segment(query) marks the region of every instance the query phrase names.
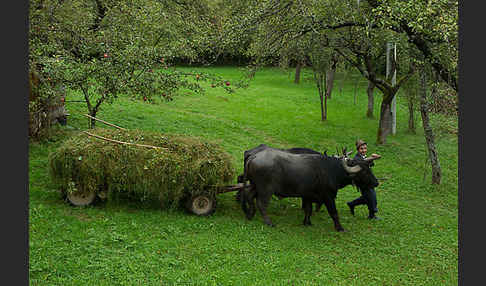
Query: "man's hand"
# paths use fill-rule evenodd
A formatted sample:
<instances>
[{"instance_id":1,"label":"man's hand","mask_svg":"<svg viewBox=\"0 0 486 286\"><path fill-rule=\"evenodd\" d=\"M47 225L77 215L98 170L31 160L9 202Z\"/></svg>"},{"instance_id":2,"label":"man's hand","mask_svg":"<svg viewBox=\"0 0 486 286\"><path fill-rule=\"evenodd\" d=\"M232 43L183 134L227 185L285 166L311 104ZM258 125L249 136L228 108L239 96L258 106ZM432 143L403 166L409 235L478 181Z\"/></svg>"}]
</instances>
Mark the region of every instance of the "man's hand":
<instances>
[{"instance_id":1,"label":"man's hand","mask_svg":"<svg viewBox=\"0 0 486 286\"><path fill-rule=\"evenodd\" d=\"M375 160L381 158L381 155L380 155L373 153L372 155L371 153L371 158L373 158Z\"/></svg>"}]
</instances>

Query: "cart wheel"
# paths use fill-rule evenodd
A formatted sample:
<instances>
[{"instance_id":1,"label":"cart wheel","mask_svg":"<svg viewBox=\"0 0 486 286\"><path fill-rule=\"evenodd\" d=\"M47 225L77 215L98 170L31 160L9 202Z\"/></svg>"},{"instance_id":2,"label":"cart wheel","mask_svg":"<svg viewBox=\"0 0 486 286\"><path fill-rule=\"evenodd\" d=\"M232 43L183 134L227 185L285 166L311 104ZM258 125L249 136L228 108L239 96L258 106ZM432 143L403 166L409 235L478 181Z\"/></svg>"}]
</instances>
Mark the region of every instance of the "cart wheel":
<instances>
[{"instance_id":1,"label":"cart wheel","mask_svg":"<svg viewBox=\"0 0 486 286\"><path fill-rule=\"evenodd\" d=\"M67 193L66 197L69 203L74 206L87 206L93 204L96 198L96 193L94 192L84 193L78 192L75 192L71 193Z\"/></svg>"},{"instance_id":2,"label":"cart wheel","mask_svg":"<svg viewBox=\"0 0 486 286\"><path fill-rule=\"evenodd\" d=\"M213 197L208 195L200 194L202 195L197 195L192 197L188 199L187 204L187 209L191 212L199 216L206 216L211 214L214 213L216 205L216 199Z\"/></svg>"}]
</instances>

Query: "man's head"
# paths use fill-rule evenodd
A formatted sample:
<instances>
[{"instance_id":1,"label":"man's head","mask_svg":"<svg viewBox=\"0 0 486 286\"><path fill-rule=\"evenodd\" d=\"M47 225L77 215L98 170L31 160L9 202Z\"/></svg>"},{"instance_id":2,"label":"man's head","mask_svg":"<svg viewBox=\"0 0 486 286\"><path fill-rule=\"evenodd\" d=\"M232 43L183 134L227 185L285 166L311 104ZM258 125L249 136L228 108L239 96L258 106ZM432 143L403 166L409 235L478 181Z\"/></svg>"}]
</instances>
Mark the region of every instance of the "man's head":
<instances>
[{"instance_id":1,"label":"man's head","mask_svg":"<svg viewBox=\"0 0 486 286\"><path fill-rule=\"evenodd\" d=\"M358 152L362 155L366 155L367 151L367 143L364 141L360 139L356 141L356 148Z\"/></svg>"}]
</instances>

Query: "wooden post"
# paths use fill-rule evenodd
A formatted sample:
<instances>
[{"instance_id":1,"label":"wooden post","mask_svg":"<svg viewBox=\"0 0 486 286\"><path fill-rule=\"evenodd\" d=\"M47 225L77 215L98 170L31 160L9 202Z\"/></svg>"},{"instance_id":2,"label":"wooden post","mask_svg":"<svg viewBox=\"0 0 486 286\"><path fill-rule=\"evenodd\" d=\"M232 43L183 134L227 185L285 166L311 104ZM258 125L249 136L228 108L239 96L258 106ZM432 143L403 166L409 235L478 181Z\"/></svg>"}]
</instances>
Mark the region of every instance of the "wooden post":
<instances>
[{"instance_id":1,"label":"wooden post","mask_svg":"<svg viewBox=\"0 0 486 286\"><path fill-rule=\"evenodd\" d=\"M131 145L141 147L143 147L155 149L162 149L169 150L166 148L156 146L141 144L132 143L120 141L103 137L95 134L90 133L86 131L84 131L82 132L90 136L100 139L110 142L125 145Z\"/></svg>"}]
</instances>

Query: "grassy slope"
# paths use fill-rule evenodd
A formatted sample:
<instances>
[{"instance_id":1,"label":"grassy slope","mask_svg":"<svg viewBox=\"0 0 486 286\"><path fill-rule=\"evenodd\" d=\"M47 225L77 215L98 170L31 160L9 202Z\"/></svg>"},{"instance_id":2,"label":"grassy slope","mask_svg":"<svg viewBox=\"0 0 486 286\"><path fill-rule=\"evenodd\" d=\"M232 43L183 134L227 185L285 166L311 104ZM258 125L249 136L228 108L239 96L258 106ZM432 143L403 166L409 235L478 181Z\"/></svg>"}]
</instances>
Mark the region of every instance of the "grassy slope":
<instances>
[{"instance_id":1,"label":"grassy slope","mask_svg":"<svg viewBox=\"0 0 486 286\"><path fill-rule=\"evenodd\" d=\"M349 232L340 234L334 231L331 220L324 208L312 217L313 227L304 227L300 199L271 200L269 213L277 228L265 227L258 212L253 221L247 221L231 193L219 195L216 213L210 217L198 217L181 212L160 210L132 202L109 202L105 205L85 208L73 208L61 201L60 196L50 185L46 170L47 153L60 143L30 144L29 186L30 190L29 245L30 281L33 285L160 285L188 283L202 285L330 285L456 285L458 270L457 137L442 134L437 141L444 182L436 188L430 186L430 165L425 166L426 149L422 131L419 127L417 136L406 132L407 110L399 104L397 135L388 137L388 145L376 146L377 119L366 119L366 99L364 87L360 89L357 104L353 104L353 84L348 82L340 95L338 82L333 99L329 101L328 122L320 122L319 98L312 82L305 81L299 85L293 84L291 75L276 69L265 69L257 74L249 88L228 95L223 90L209 88L204 95L183 95L168 103L152 104L121 98L112 105L106 105L99 114L100 118L124 127L195 135L220 143L234 158L235 167L241 172L243 151L262 143L277 147L307 147L331 153L345 146L351 149L358 136L369 142L369 150L383 155L374 168L377 177L387 179L377 189L379 214L384 220L373 222L366 220L367 210L364 205L356 210L356 217L351 216L345 202L360 195L351 185L340 191L336 202L342 224ZM76 128L86 128L85 107L79 103L67 103L71 115L70 124ZM229 67L205 69L234 80L239 77L239 70ZM377 90L375 114L379 112L380 97Z\"/></svg>"}]
</instances>

